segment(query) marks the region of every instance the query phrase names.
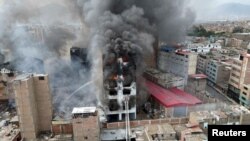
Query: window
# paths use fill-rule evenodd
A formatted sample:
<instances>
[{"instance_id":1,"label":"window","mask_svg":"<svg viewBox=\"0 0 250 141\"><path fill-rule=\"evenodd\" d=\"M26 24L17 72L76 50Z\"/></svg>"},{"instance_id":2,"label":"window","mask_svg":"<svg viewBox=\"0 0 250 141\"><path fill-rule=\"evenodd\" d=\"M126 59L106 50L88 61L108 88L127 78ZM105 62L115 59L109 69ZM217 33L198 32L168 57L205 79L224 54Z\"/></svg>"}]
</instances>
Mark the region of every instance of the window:
<instances>
[{"instance_id":1,"label":"window","mask_svg":"<svg viewBox=\"0 0 250 141\"><path fill-rule=\"evenodd\" d=\"M248 88L246 87L243 88L246 90L248 90Z\"/></svg>"},{"instance_id":2,"label":"window","mask_svg":"<svg viewBox=\"0 0 250 141\"><path fill-rule=\"evenodd\" d=\"M247 93L243 92L244 95L247 95Z\"/></svg>"},{"instance_id":3,"label":"window","mask_svg":"<svg viewBox=\"0 0 250 141\"><path fill-rule=\"evenodd\" d=\"M246 98L244 97L241 97L245 102Z\"/></svg>"},{"instance_id":4,"label":"window","mask_svg":"<svg viewBox=\"0 0 250 141\"><path fill-rule=\"evenodd\" d=\"M240 56L240 60L243 60L244 58L241 54Z\"/></svg>"},{"instance_id":5,"label":"window","mask_svg":"<svg viewBox=\"0 0 250 141\"><path fill-rule=\"evenodd\" d=\"M42 76L37 77L40 79L38 80L44 80L46 79Z\"/></svg>"},{"instance_id":6,"label":"window","mask_svg":"<svg viewBox=\"0 0 250 141\"><path fill-rule=\"evenodd\" d=\"M232 76L239 79L240 77L233 73L232 72Z\"/></svg>"},{"instance_id":7,"label":"window","mask_svg":"<svg viewBox=\"0 0 250 141\"><path fill-rule=\"evenodd\" d=\"M238 82L234 81L236 80L230 79L231 82L237 85L238 85Z\"/></svg>"}]
</instances>

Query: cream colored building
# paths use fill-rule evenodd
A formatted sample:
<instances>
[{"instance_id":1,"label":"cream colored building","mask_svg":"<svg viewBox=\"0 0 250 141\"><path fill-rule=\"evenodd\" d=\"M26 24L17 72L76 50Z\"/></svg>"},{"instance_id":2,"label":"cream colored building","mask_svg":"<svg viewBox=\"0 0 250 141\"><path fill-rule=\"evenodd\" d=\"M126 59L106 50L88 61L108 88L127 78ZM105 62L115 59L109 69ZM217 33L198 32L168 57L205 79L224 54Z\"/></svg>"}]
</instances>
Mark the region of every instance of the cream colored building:
<instances>
[{"instance_id":1,"label":"cream colored building","mask_svg":"<svg viewBox=\"0 0 250 141\"><path fill-rule=\"evenodd\" d=\"M185 51L169 52L161 51L159 54L158 66L159 70L163 71L164 72L169 72L175 74L184 78L185 85L187 84L188 76L196 73L197 57L197 55L198 54Z\"/></svg>"},{"instance_id":2,"label":"cream colored building","mask_svg":"<svg viewBox=\"0 0 250 141\"><path fill-rule=\"evenodd\" d=\"M49 131L50 131L51 127L52 113L52 100L49 87L48 75L40 75L24 74L16 77L14 81L14 87L16 106L18 116L19 120L21 134L22 138L26 141L35 141L40 132Z\"/></svg>"},{"instance_id":3,"label":"cream colored building","mask_svg":"<svg viewBox=\"0 0 250 141\"><path fill-rule=\"evenodd\" d=\"M237 59L233 59L232 69L231 72L229 82L228 96L232 98L237 102L241 102L240 95L243 84L250 84L250 60L249 62L250 54L246 54L241 54L239 58Z\"/></svg>"}]
</instances>

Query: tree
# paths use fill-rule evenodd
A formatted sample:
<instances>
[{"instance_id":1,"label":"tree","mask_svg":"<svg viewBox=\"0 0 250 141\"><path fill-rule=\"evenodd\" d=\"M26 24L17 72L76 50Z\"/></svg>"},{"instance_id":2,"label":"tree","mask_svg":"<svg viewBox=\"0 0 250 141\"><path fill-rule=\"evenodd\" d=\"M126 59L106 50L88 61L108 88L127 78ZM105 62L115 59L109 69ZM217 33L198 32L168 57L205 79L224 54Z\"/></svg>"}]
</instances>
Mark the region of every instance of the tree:
<instances>
[{"instance_id":1,"label":"tree","mask_svg":"<svg viewBox=\"0 0 250 141\"><path fill-rule=\"evenodd\" d=\"M232 32L235 33L243 33L244 32L244 28L239 26L235 27L234 27Z\"/></svg>"}]
</instances>

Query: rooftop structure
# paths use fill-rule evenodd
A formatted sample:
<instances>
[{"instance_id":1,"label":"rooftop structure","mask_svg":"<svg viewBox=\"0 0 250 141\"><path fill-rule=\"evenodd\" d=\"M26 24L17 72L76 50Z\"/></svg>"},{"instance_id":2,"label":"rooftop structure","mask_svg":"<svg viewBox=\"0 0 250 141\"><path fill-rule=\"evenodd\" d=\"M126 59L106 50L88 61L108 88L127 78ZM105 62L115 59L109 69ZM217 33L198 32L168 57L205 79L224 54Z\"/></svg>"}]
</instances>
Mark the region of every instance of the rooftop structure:
<instances>
[{"instance_id":1,"label":"rooftop structure","mask_svg":"<svg viewBox=\"0 0 250 141\"><path fill-rule=\"evenodd\" d=\"M149 80L165 88L167 88L176 87L180 89L184 89L184 80L183 78L172 73L167 73L167 72L165 73L153 68L148 68L144 73L144 77Z\"/></svg>"},{"instance_id":2,"label":"rooftop structure","mask_svg":"<svg viewBox=\"0 0 250 141\"><path fill-rule=\"evenodd\" d=\"M196 52L198 53L205 54L209 52L211 51L209 50L216 49L221 49L221 45L218 43L203 44L201 43L191 43L193 44L188 44L187 47L188 50L192 52Z\"/></svg>"},{"instance_id":3,"label":"rooftop structure","mask_svg":"<svg viewBox=\"0 0 250 141\"><path fill-rule=\"evenodd\" d=\"M154 141L161 140L172 141L176 141L176 133L172 126L171 125L166 123L167 124L160 124L162 125L156 124L146 125L144 131L144 137L145 141Z\"/></svg>"},{"instance_id":4,"label":"rooftop structure","mask_svg":"<svg viewBox=\"0 0 250 141\"><path fill-rule=\"evenodd\" d=\"M96 112L96 107L76 107L74 108L73 109L72 113L73 115L76 114L81 114L94 113Z\"/></svg>"}]
</instances>

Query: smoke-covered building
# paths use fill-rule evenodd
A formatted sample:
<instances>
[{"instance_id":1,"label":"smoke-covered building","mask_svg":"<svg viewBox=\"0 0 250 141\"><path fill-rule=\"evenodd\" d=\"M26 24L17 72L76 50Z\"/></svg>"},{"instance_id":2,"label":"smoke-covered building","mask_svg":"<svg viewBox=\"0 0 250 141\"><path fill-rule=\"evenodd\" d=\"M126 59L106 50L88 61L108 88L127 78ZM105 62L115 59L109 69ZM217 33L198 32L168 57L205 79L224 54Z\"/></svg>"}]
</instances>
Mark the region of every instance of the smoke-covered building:
<instances>
[{"instance_id":1,"label":"smoke-covered building","mask_svg":"<svg viewBox=\"0 0 250 141\"><path fill-rule=\"evenodd\" d=\"M78 71L80 73L84 73L90 70L90 63L88 59L88 52L87 48L73 47L70 50L71 64L74 70Z\"/></svg>"},{"instance_id":2,"label":"smoke-covered building","mask_svg":"<svg viewBox=\"0 0 250 141\"><path fill-rule=\"evenodd\" d=\"M129 119L136 119L136 93L137 95L136 86L136 78L135 74L136 72L135 55L132 51L126 50L125 43L119 37L117 39L113 41L111 46L109 52L105 58L104 73L104 83L105 103L107 104L106 113L108 121L116 121L125 120L125 116L129 116Z\"/></svg>"}]
</instances>

